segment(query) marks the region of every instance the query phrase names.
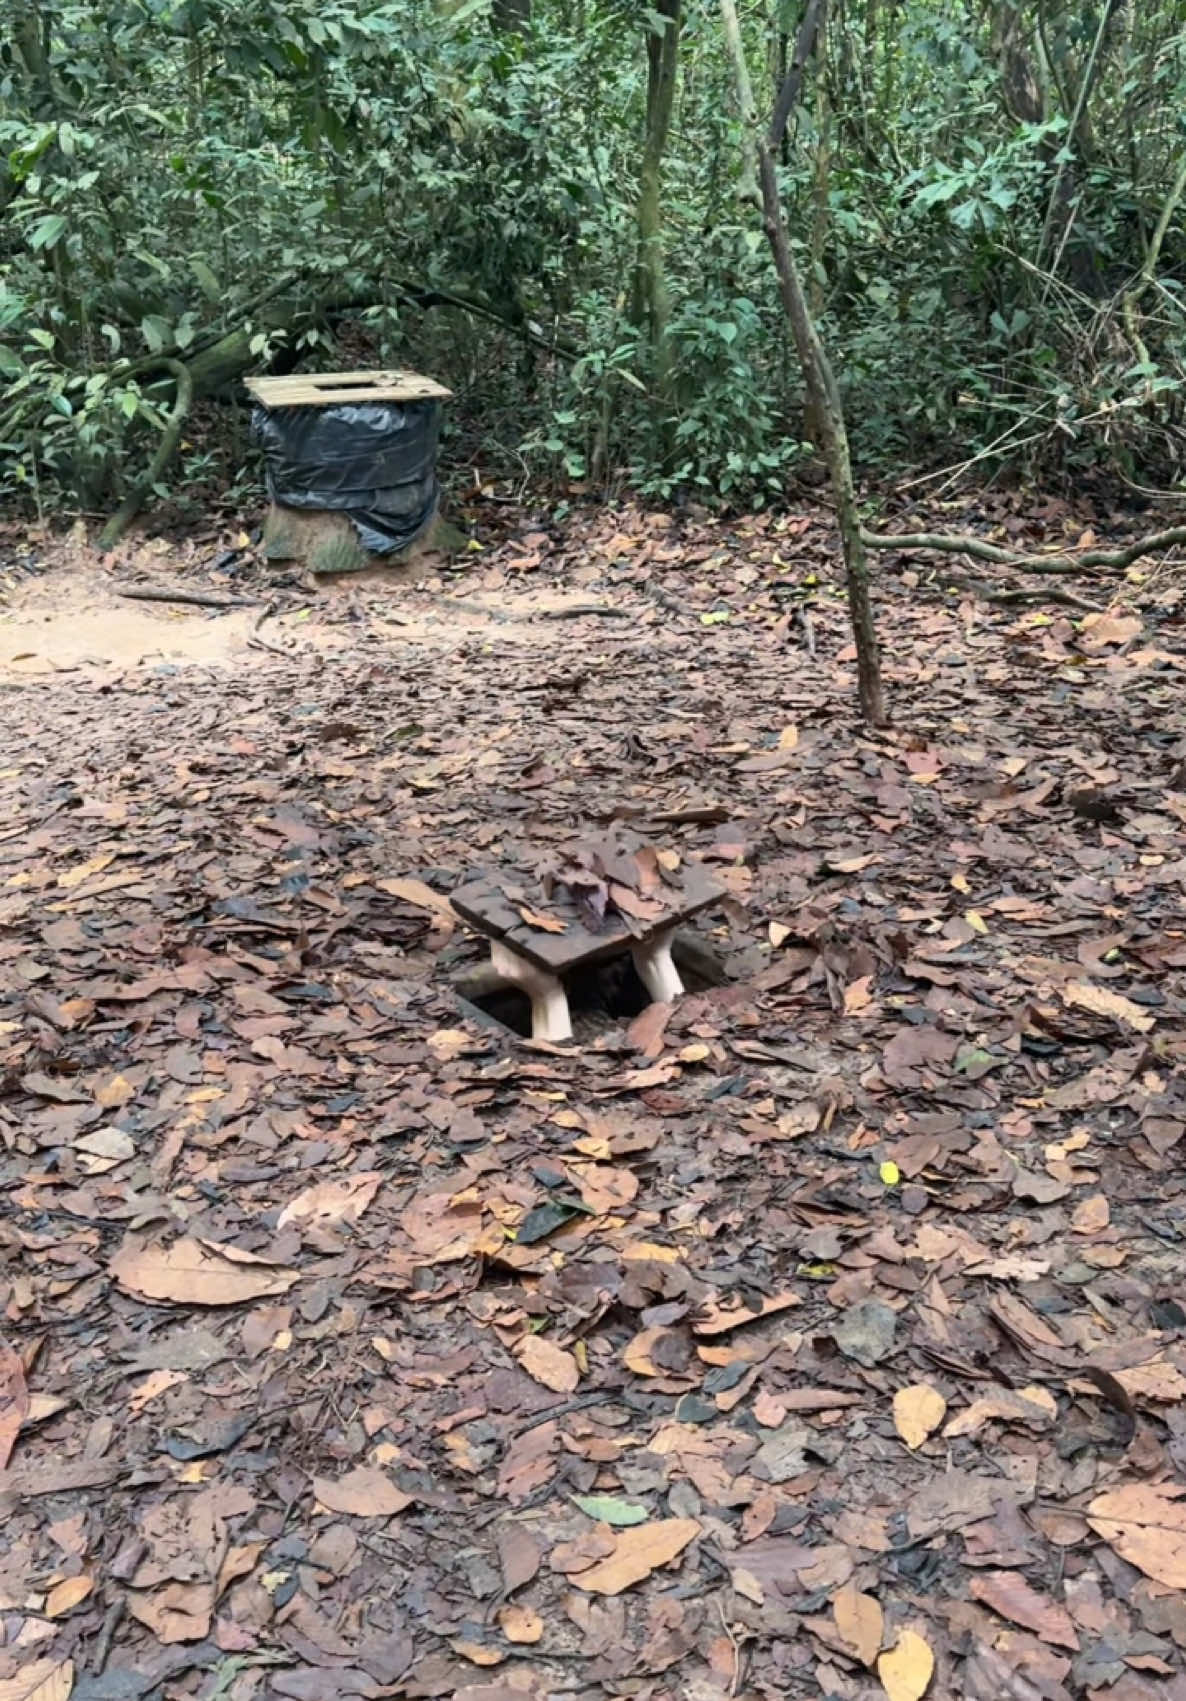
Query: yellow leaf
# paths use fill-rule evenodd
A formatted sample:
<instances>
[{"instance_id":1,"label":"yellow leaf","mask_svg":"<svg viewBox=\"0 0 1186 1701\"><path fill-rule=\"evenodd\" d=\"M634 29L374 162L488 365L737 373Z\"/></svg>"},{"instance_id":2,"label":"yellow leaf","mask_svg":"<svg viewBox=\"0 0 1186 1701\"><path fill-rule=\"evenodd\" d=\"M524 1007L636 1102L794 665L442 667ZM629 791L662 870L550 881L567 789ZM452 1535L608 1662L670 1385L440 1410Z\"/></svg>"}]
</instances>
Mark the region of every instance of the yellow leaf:
<instances>
[{"instance_id":1,"label":"yellow leaf","mask_svg":"<svg viewBox=\"0 0 1186 1701\"><path fill-rule=\"evenodd\" d=\"M887 1160L879 1165L879 1176L884 1185L888 1187L896 1187L901 1179L899 1167L892 1161Z\"/></svg>"},{"instance_id":2,"label":"yellow leaf","mask_svg":"<svg viewBox=\"0 0 1186 1701\"><path fill-rule=\"evenodd\" d=\"M919 1383L902 1388L894 1395L893 1410L895 1426L899 1435L911 1450L917 1449L941 1424L946 1413L946 1402L943 1396L929 1384Z\"/></svg>"},{"instance_id":3,"label":"yellow leaf","mask_svg":"<svg viewBox=\"0 0 1186 1701\"><path fill-rule=\"evenodd\" d=\"M67 889L73 889L82 883L92 875L101 871L114 861L116 853L103 853L92 858L80 865L70 869L60 875L57 882L58 886Z\"/></svg>"},{"instance_id":4,"label":"yellow leaf","mask_svg":"<svg viewBox=\"0 0 1186 1701\"><path fill-rule=\"evenodd\" d=\"M964 918L973 931L984 936L990 931L982 915L974 910L967 910Z\"/></svg>"},{"instance_id":5,"label":"yellow leaf","mask_svg":"<svg viewBox=\"0 0 1186 1701\"><path fill-rule=\"evenodd\" d=\"M58 1618L70 1612L92 1592L94 1585L94 1579L84 1574L63 1580L50 1589L46 1598L45 1615L50 1618Z\"/></svg>"},{"instance_id":6,"label":"yellow leaf","mask_svg":"<svg viewBox=\"0 0 1186 1701\"><path fill-rule=\"evenodd\" d=\"M965 895L969 894L971 889L969 883L964 875L958 873L951 877L950 885L957 891Z\"/></svg>"},{"instance_id":7,"label":"yellow leaf","mask_svg":"<svg viewBox=\"0 0 1186 1701\"><path fill-rule=\"evenodd\" d=\"M627 1243L621 1250L621 1256L624 1261L651 1261L674 1264L680 1261L679 1249L664 1244L646 1241Z\"/></svg>"},{"instance_id":8,"label":"yellow leaf","mask_svg":"<svg viewBox=\"0 0 1186 1701\"><path fill-rule=\"evenodd\" d=\"M684 1047L679 1054L680 1061L687 1063L695 1063L702 1062L710 1056L710 1048L702 1042L697 1042Z\"/></svg>"},{"instance_id":9,"label":"yellow leaf","mask_svg":"<svg viewBox=\"0 0 1186 1701\"><path fill-rule=\"evenodd\" d=\"M585 1591L615 1596L677 1557L700 1532L700 1524L693 1518L670 1518L623 1529L617 1533L614 1551L609 1557L572 1577L572 1584Z\"/></svg>"},{"instance_id":10,"label":"yellow leaf","mask_svg":"<svg viewBox=\"0 0 1186 1701\"><path fill-rule=\"evenodd\" d=\"M799 730L797 725L792 724L785 727L779 735L778 744L779 749L792 750L797 747L799 740Z\"/></svg>"},{"instance_id":11,"label":"yellow leaf","mask_svg":"<svg viewBox=\"0 0 1186 1701\"><path fill-rule=\"evenodd\" d=\"M768 925L768 935L771 946L776 949L791 935L792 929L785 924L777 921L771 921Z\"/></svg>"},{"instance_id":12,"label":"yellow leaf","mask_svg":"<svg viewBox=\"0 0 1186 1701\"><path fill-rule=\"evenodd\" d=\"M526 1606L510 1604L503 1607L498 1614L498 1623L508 1641L518 1644L534 1644L539 1642L543 1633L543 1622L538 1613Z\"/></svg>"},{"instance_id":13,"label":"yellow leaf","mask_svg":"<svg viewBox=\"0 0 1186 1701\"><path fill-rule=\"evenodd\" d=\"M866 1667L872 1666L880 1651L884 1627L883 1612L875 1597L858 1592L852 1585L844 1585L833 1599L833 1614L840 1637Z\"/></svg>"},{"instance_id":14,"label":"yellow leaf","mask_svg":"<svg viewBox=\"0 0 1186 1701\"><path fill-rule=\"evenodd\" d=\"M919 1701L926 1691L934 1669L934 1656L928 1643L918 1634L910 1630L902 1632L895 1649L881 1655L877 1662L878 1675L890 1701Z\"/></svg>"}]
</instances>

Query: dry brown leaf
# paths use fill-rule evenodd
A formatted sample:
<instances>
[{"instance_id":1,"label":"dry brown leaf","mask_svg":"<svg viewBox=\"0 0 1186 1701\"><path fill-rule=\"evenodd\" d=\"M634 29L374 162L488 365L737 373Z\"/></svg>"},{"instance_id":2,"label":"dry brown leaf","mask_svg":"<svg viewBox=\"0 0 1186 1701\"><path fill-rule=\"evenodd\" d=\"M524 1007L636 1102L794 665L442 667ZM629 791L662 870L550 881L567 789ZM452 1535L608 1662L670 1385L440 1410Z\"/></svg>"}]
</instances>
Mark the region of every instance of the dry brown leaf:
<instances>
[{"instance_id":1,"label":"dry brown leaf","mask_svg":"<svg viewBox=\"0 0 1186 1701\"><path fill-rule=\"evenodd\" d=\"M617 909L623 914L645 921L660 921L667 912L663 903L642 897L625 886L611 882L608 889L610 898Z\"/></svg>"},{"instance_id":2,"label":"dry brown leaf","mask_svg":"<svg viewBox=\"0 0 1186 1701\"><path fill-rule=\"evenodd\" d=\"M1108 1226L1110 1219L1110 1207L1106 1194L1100 1193L1083 1200L1075 1209L1072 1215L1071 1224L1073 1232L1079 1235L1094 1235Z\"/></svg>"},{"instance_id":3,"label":"dry brown leaf","mask_svg":"<svg viewBox=\"0 0 1186 1701\"><path fill-rule=\"evenodd\" d=\"M511 1522L501 1525L496 1534L496 1545L503 1577L503 1590L508 1596L534 1579L540 1569L541 1551L532 1533L522 1523Z\"/></svg>"},{"instance_id":4,"label":"dry brown leaf","mask_svg":"<svg viewBox=\"0 0 1186 1701\"><path fill-rule=\"evenodd\" d=\"M124 1105L134 1094L135 1089L122 1074L117 1073L110 1080L95 1088L94 1095L96 1103L103 1108L113 1108Z\"/></svg>"},{"instance_id":5,"label":"dry brown leaf","mask_svg":"<svg viewBox=\"0 0 1186 1701\"><path fill-rule=\"evenodd\" d=\"M671 1003L653 1002L628 1024L627 1037L631 1045L645 1056L653 1059L659 1057L663 1051L665 1030L675 1008Z\"/></svg>"},{"instance_id":6,"label":"dry brown leaf","mask_svg":"<svg viewBox=\"0 0 1186 1701\"><path fill-rule=\"evenodd\" d=\"M789 765L794 758L799 742L799 731L796 725L787 725L780 735L776 749L749 757L737 763L737 771L743 773L760 773L774 771Z\"/></svg>"},{"instance_id":7,"label":"dry brown leaf","mask_svg":"<svg viewBox=\"0 0 1186 1701\"><path fill-rule=\"evenodd\" d=\"M68 1701L74 1686L74 1666L72 1661L49 1658L27 1663L14 1677L0 1678L0 1701Z\"/></svg>"},{"instance_id":8,"label":"dry brown leaf","mask_svg":"<svg viewBox=\"0 0 1186 1701\"><path fill-rule=\"evenodd\" d=\"M626 1168L594 1163L574 1163L571 1167L573 1177L578 1186L583 1204L592 1215L599 1216L621 1210L636 1198L639 1188L639 1179L634 1172Z\"/></svg>"},{"instance_id":9,"label":"dry brown leaf","mask_svg":"<svg viewBox=\"0 0 1186 1701\"><path fill-rule=\"evenodd\" d=\"M1035 1385L1018 1390L1002 1388L976 1400L947 1424L943 1432L944 1439L973 1434L991 1419L1021 1422L1040 1428L1057 1418L1057 1402L1048 1389Z\"/></svg>"},{"instance_id":10,"label":"dry brown leaf","mask_svg":"<svg viewBox=\"0 0 1186 1701\"><path fill-rule=\"evenodd\" d=\"M517 1644L533 1645L541 1640L544 1628L542 1617L529 1607L511 1604L503 1606L497 1616L499 1625L508 1641Z\"/></svg>"},{"instance_id":11,"label":"dry brown leaf","mask_svg":"<svg viewBox=\"0 0 1186 1701\"><path fill-rule=\"evenodd\" d=\"M1103 611L1086 614L1079 625L1084 648L1090 650L1099 649L1111 644L1125 644L1137 636L1143 631L1143 622L1139 616L1124 616Z\"/></svg>"},{"instance_id":12,"label":"dry brown leaf","mask_svg":"<svg viewBox=\"0 0 1186 1701\"><path fill-rule=\"evenodd\" d=\"M575 1586L588 1592L616 1595L677 1557L700 1533L700 1525L694 1518L670 1518L627 1528L616 1533L613 1554L571 1578Z\"/></svg>"},{"instance_id":13,"label":"dry brown leaf","mask_svg":"<svg viewBox=\"0 0 1186 1701\"><path fill-rule=\"evenodd\" d=\"M128 1611L140 1622L147 1626L165 1644L200 1640L208 1634L215 1605L214 1584L205 1582L173 1582L154 1592L130 1590L127 1596Z\"/></svg>"},{"instance_id":14,"label":"dry brown leaf","mask_svg":"<svg viewBox=\"0 0 1186 1701\"><path fill-rule=\"evenodd\" d=\"M528 1334L515 1347L515 1356L531 1378L550 1390L561 1393L571 1393L578 1387L580 1378L579 1368L574 1355L537 1334Z\"/></svg>"},{"instance_id":15,"label":"dry brown leaf","mask_svg":"<svg viewBox=\"0 0 1186 1701\"><path fill-rule=\"evenodd\" d=\"M1186 1494L1186 1484L1133 1482L1098 1496L1087 1507L1087 1519L1092 1528L1112 1546L1119 1555L1148 1576L1174 1589L1186 1589L1186 1506L1180 1498Z\"/></svg>"},{"instance_id":16,"label":"dry brown leaf","mask_svg":"<svg viewBox=\"0 0 1186 1701\"><path fill-rule=\"evenodd\" d=\"M336 1480L320 1477L313 1477L313 1491L318 1504L332 1512L359 1517L387 1517L403 1511L413 1498L399 1489L381 1468L360 1466Z\"/></svg>"},{"instance_id":17,"label":"dry brown leaf","mask_svg":"<svg viewBox=\"0 0 1186 1701\"><path fill-rule=\"evenodd\" d=\"M44 1611L48 1618L57 1618L65 1615L89 1596L94 1586L94 1579L85 1574L65 1579L48 1590Z\"/></svg>"},{"instance_id":18,"label":"dry brown leaf","mask_svg":"<svg viewBox=\"0 0 1186 1701\"><path fill-rule=\"evenodd\" d=\"M972 1577L969 1586L972 1596L991 1608L1003 1617L1035 1633L1045 1642L1078 1652L1079 1641L1069 1614L1065 1609L1032 1588L1021 1573L1016 1571L992 1571Z\"/></svg>"},{"instance_id":19,"label":"dry brown leaf","mask_svg":"<svg viewBox=\"0 0 1186 1701\"><path fill-rule=\"evenodd\" d=\"M1186 1397L1186 1379L1176 1366L1165 1360L1157 1360L1151 1363L1116 1372L1115 1379L1131 1398L1175 1403Z\"/></svg>"},{"instance_id":20,"label":"dry brown leaf","mask_svg":"<svg viewBox=\"0 0 1186 1701\"><path fill-rule=\"evenodd\" d=\"M832 1604L837 1630L842 1640L865 1666L871 1667L880 1651L884 1627L883 1613L879 1603L874 1597L860 1592L850 1585L846 1585L837 1592Z\"/></svg>"},{"instance_id":21,"label":"dry brown leaf","mask_svg":"<svg viewBox=\"0 0 1186 1701\"><path fill-rule=\"evenodd\" d=\"M1064 1002L1073 1007L1083 1008L1095 1014L1111 1018L1140 1032L1147 1032L1155 1026L1155 1018L1133 1001L1121 995L1085 982L1068 982L1061 989Z\"/></svg>"},{"instance_id":22,"label":"dry brown leaf","mask_svg":"<svg viewBox=\"0 0 1186 1701\"><path fill-rule=\"evenodd\" d=\"M174 1386L189 1381L188 1372L171 1369L159 1369L150 1373L130 1390L128 1396L128 1404L131 1411L138 1415L146 1405Z\"/></svg>"},{"instance_id":23,"label":"dry brown leaf","mask_svg":"<svg viewBox=\"0 0 1186 1701\"><path fill-rule=\"evenodd\" d=\"M846 1014L856 1014L868 1008L872 1001L872 986L874 977L870 974L861 977L848 984L845 989L843 999L844 1010Z\"/></svg>"},{"instance_id":24,"label":"dry brown leaf","mask_svg":"<svg viewBox=\"0 0 1186 1701\"><path fill-rule=\"evenodd\" d=\"M920 1701L930 1683L934 1668L934 1655L925 1639L912 1630L904 1630L894 1649L881 1655L877 1662L878 1675L890 1701Z\"/></svg>"},{"instance_id":25,"label":"dry brown leaf","mask_svg":"<svg viewBox=\"0 0 1186 1701\"><path fill-rule=\"evenodd\" d=\"M311 1222L317 1225L334 1225L345 1222L356 1223L372 1202L382 1183L382 1176L377 1172L361 1172L341 1179L317 1183L298 1194L279 1214L277 1226L282 1228L293 1222Z\"/></svg>"},{"instance_id":26,"label":"dry brown leaf","mask_svg":"<svg viewBox=\"0 0 1186 1701\"><path fill-rule=\"evenodd\" d=\"M941 1425L947 1409L944 1397L931 1384L919 1383L899 1389L895 1394L893 1404L894 1423L900 1437L913 1452Z\"/></svg>"},{"instance_id":27,"label":"dry brown leaf","mask_svg":"<svg viewBox=\"0 0 1186 1701\"><path fill-rule=\"evenodd\" d=\"M111 1260L108 1271L124 1290L139 1298L189 1305L227 1306L287 1292L299 1278L297 1272L252 1259L238 1248L218 1248L185 1236L168 1246L144 1243L139 1237L129 1235Z\"/></svg>"},{"instance_id":28,"label":"dry brown leaf","mask_svg":"<svg viewBox=\"0 0 1186 1701\"><path fill-rule=\"evenodd\" d=\"M435 891L424 882L414 878L381 878L372 882L376 888L415 907L429 910L441 921L452 927L456 924L457 917L448 899Z\"/></svg>"},{"instance_id":29,"label":"dry brown leaf","mask_svg":"<svg viewBox=\"0 0 1186 1701\"><path fill-rule=\"evenodd\" d=\"M554 934L562 934L567 930L565 922L556 917L532 910L524 906L519 906L518 913L521 919L526 925L536 930Z\"/></svg>"},{"instance_id":30,"label":"dry brown leaf","mask_svg":"<svg viewBox=\"0 0 1186 1701\"><path fill-rule=\"evenodd\" d=\"M458 1638L450 1641L449 1645L454 1652L474 1665L485 1668L502 1665L507 1657L504 1651L496 1647L467 1638Z\"/></svg>"},{"instance_id":31,"label":"dry brown leaf","mask_svg":"<svg viewBox=\"0 0 1186 1701\"><path fill-rule=\"evenodd\" d=\"M19 1432L29 1413L30 1403L23 1363L20 1357L8 1343L0 1338L0 1472L6 1468Z\"/></svg>"},{"instance_id":32,"label":"dry brown leaf","mask_svg":"<svg viewBox=\"0 0 1186 1701\"><path fill-rule=\"evenodd\" d=\"M752 1323L786 1309L800 1305L802 1301L798 1294L790 1291L763 1300L759 1310L751 1310L739 1300L703 1306L693 1320L692 1325L695 1335L713 1337Z\"/></svg>"}]
</instances>

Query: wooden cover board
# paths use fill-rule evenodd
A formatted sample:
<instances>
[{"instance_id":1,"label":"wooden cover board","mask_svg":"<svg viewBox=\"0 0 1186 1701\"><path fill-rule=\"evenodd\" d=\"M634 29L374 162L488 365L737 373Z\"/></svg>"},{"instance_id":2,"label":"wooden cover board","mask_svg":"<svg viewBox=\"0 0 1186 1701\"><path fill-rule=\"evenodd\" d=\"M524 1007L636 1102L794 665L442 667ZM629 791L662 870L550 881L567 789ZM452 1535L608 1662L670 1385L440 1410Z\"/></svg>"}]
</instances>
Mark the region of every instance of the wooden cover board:
<instances>
[{"instance_id":1,"label":"wooden cover board","mask_svg":"<svg viewBox=\"0 0 1186 1701\"><path fill-rule=\"evenodd\" d=\"M371 370L365 371L299 374L283 377L253 377L245 380L248 391L266 408L325 406L356 402L383 403L449 399L452 393L433 380L413 372L398 370Z\"/></svg>"},{"instance_id":2,"label":"wooden cover board","mask_svg":"<svg viewBox=\"0 0 1186 1701\"><path fill-rule=\"evenodd\" d=\"M662 920L649 924L636 921L632 932L620 916L608 914L604 931L590 932L580 920L575 905L555 893L542 908L567 924L563 933L553 933L527 925L502 888L502 880L512 885L525 884L523 874L510 870L476 879L453 892L450 902L461 918L485 935L504 940L513 951L538 967L556 974L615 955L686 919L725 896L725 889L702 868L694 864L685 867L680 888L664 887L653 895L663 899L667 910Z\"/></svg>"}]
</instances>

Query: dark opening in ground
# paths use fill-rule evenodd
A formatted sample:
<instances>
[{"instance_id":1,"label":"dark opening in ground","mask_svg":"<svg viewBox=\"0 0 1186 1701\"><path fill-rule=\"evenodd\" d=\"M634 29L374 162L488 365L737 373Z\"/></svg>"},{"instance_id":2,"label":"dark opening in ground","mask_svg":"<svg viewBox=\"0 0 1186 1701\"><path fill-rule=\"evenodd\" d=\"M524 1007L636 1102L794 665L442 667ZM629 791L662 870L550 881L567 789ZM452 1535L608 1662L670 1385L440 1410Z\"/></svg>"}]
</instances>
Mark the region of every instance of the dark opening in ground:
<instances>
[{"instance_id":1,"label":"dark opening in ground","mask_svg":"<svg viewBox=\"0 0 1186 1701\"><path fill-rule=\"evenodd\" d=\"M588 1038L622 1021L632 1020L651 1002L628 954L589 968L574 971L563 978L568 997L575 1038ZM531 1006L527 996L513 989L499 988L462 998L520 1037L531 1037Z\"/></svg>"}]
</instances>

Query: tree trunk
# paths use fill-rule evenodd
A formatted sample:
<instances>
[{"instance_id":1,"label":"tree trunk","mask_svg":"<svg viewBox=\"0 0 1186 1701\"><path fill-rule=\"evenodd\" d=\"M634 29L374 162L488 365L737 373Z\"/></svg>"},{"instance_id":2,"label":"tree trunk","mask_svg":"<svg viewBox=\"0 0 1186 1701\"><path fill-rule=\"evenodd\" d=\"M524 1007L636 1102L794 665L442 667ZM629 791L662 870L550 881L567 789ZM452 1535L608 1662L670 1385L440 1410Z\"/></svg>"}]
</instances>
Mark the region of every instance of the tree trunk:
<instances>
[{"instance_id":1,"label":"tree trunk","mask_svg":"<svg viewBox=\"0 0 1186 1701\"><path fill-rule=\"evenodd\" d=\"M647 328L660 382L665 381L668 364L666 342L670 305L664 265L662 203L662 165L669 132L676 85L682 0L656 0L655 10L665 20L663 30L651 30L647 37L648 64L645 136L637 211L637 252L631 309L633 323Z\"/></svg>"},{"instance_id":2,"label":"tree trunk","mask_svg":"<svg viewBox=\"0 0 1186 1701\"><path fill-rule=\"evenodd\" d=\"M862 535L841 398L831 365L817 332L789 243L774 158L793 102L785 87L776 105L774 119L768 132L760 130L734 0L719 0L725 35L732 64L746 145L756 157L765 231L772 251L784 311L791 328L811 408L818 427L820 446L827 460L836 507L846 574L846 591L857 656L859 699L863 715L874 727L888 724L880 667L880 658L869 592L868 560ZM810 0L788 81L798 73L799 80L826 7L826 0Z\"/></svg>"}]
</instances>

